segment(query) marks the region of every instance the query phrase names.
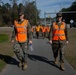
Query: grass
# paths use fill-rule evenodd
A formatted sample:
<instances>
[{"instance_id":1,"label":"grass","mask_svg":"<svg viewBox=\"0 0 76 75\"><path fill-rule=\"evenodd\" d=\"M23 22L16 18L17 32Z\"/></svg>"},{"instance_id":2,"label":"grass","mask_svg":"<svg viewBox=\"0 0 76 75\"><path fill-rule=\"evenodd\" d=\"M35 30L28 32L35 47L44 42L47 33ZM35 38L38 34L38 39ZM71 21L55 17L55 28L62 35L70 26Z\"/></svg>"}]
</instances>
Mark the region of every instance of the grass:
<instances>
[{"instance_id":1,"label":"grass","mask_svg":"<svg viewBox=\"0 0 76 75\"><path fill-rule=\"evenodd\" d=\"M0 61L0 71L2 71L5 65L5 62L1 60Z\"/></svg>"},{"instance_id":2,"label":"grass","mask_svg":"<svg viewBox=\"0 0 76 75\"><path fill-rule=\"evenodd\" d=\"M0 70L1 72L6 65L6 63L7 65L10 60L10 57L11 59L13 55L12 44L10 38L11 38L10 35L11 37L11 32L9 31L0 31L0 40L1 38L0 43Z\"/></svg>"},{"instance_id":3,"label":"grass","mask_svg":"<svg viewBox=\"0 0 76 75\"><path fill-rule=\"evenodd\" d=\"M65 53L65 57L68 61L73 67L76 71L76 29L68 29L69 44L66 46Z\"/></svg>"},{"instance_id":4,"label":"grass","mask_svg":"<svg viewBox=\"0 0 76 75\"><path fill-rule=\"evenodd\" d=\"M0 43L8 41L8 35L4 34L0 34Z\"/></svg>"}]
</instances>

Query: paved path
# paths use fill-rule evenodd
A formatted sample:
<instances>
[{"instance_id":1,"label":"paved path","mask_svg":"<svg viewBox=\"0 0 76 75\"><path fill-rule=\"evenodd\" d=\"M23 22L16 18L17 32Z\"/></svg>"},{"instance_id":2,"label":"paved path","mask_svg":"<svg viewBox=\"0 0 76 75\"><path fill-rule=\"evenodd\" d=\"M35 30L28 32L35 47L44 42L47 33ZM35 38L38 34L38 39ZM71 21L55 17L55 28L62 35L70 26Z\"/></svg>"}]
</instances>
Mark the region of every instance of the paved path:
<instances>
[{"instance_id":1,"label":"paved path","mask_svg":"<svg viewBox=\"0 0 76 75\"><path fill-rule=\"evenodd\" d=\"M53 62L53 56L51 48L51 45L49 44L47 39L38 39L34 38L33 41L33 45L34 51L30 51L29 49L28 54L28 67L26 71L24 71L20 68L18 68L17 63L18 63L17 60L14 59L18 59L16 57L12 58L12 60L7 64L5 68L0 74L1 75L76 75L76 73L72 67L65 61L65 66L66 70L65 71L61 71L59 68L59 63L58 66L55 66Z\"/></svg>"}]
</instances>

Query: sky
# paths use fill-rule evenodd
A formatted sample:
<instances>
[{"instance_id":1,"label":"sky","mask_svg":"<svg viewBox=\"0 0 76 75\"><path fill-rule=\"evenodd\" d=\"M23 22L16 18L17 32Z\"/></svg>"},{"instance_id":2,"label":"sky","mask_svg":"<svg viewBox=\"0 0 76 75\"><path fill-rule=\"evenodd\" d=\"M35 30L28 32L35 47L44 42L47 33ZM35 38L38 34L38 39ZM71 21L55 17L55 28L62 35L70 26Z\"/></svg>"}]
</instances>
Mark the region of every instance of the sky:
<instances>
[{"instance_id":1,"label":"sky","mask_svg":"<svg viewBox=\"0 0 76 75\"><path fill-rule=\"evenodd\" d=\"M37 8L41 11L40 16L42 19L44 16L44 12L49 13L53 12L57 12L61 10L59 9L70 7L68 6L72 6L70 5L75 1L76 1L76 0L39 0L35 0L36 2ZM5 3L10 3L10 1L8 0L1 0ZM50 16L54 17L55 14L51 14L49 15L45 15L49 17ZM24 0L18 0L18 3L20 3ZM34 0L29 0L29 1L33 1Z\"/></svg>"}]
</instances>

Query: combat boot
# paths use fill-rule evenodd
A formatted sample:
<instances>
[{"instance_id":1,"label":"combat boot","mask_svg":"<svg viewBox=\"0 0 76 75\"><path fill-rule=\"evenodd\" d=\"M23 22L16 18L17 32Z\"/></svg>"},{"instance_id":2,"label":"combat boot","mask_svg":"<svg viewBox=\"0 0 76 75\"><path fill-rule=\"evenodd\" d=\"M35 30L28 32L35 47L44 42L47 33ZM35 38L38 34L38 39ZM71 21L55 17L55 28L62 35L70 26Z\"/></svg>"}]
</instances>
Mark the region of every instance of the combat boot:
<instances>
[{"instance_id":1,"label":"combat boot","mask_svg":"<svg viewBox=\"0 0 76 75\"><path fill-rule=\"evenodd\" d=\"M18 62L20 63L18 65L20 69L22 66L22 62Z\"/></svg>"},{"instance_id":2,"label":"combat boot","mask_svg":"<svg viewBox=\"0 0 76 75\"><path fill-rule=\"evenodd\" d=\"M23 70L26 70L27 68L27 63L23 62Z\"/></svg>"},{"instance_id":3,"label":"combat boot","mask_svg":"<svg viewBox=\"0 0 76 75\"><path fill-rule=\"evenodd\" d=\"M58 57L57 59L56 57L54 62L57 66L58 61Z\"/></svg>"},{"instance_id":4,"label":"combat boot","mask_svg":"<svg viewBox=\"0 0 76 75\"><path fill-rule=\"evenodd\" d=\"M60 63L60 68L63 72L65 70L64 65L64 63Z\"/></svg>"}]
</instances>

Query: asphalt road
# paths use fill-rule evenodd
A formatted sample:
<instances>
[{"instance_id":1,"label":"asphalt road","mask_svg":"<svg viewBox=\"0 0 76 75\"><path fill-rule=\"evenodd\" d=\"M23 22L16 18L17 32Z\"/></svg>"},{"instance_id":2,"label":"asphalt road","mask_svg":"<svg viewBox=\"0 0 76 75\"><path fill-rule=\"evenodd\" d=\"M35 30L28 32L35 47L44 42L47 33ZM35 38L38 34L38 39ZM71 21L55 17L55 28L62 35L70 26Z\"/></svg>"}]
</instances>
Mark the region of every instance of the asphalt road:
<instances>
[{"instance_id":1,"label":"asphalt road","mask_svg":"<svg viewBox=\"0 0 76 75\"><path fill-rule=\"evenodd\" d=\"M53 62L54 58L53 60L53 55L52 51L51 46L48 41L47 39L38 39L34 38L33 41L33 46L34 50L33 51L29 50L28 53L28 67L24 72L21 67L20 69L17 65L18 61L16 57L14 56L15 57L11 58L12 60L7 64L5 68L0 74L1 75L76 75L76 71L68 64L69 63L65 61L65 68L66 70L65 71L61 71L59 68L60 64L58 63L57 67L56 64L55 66Z\"/></svg>"}]
</instances>

